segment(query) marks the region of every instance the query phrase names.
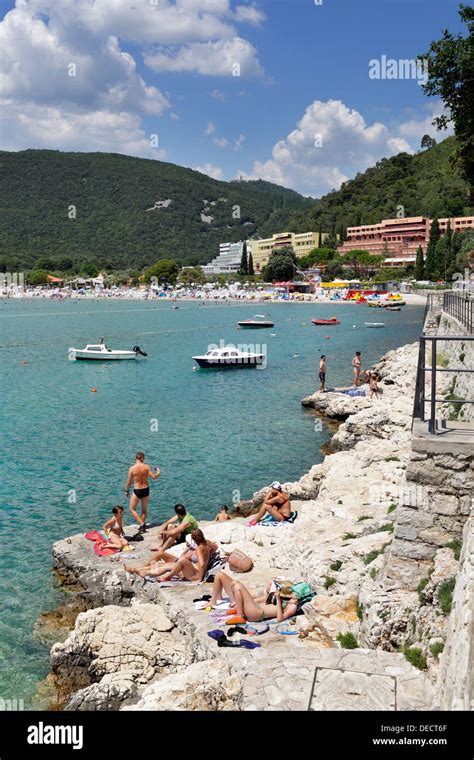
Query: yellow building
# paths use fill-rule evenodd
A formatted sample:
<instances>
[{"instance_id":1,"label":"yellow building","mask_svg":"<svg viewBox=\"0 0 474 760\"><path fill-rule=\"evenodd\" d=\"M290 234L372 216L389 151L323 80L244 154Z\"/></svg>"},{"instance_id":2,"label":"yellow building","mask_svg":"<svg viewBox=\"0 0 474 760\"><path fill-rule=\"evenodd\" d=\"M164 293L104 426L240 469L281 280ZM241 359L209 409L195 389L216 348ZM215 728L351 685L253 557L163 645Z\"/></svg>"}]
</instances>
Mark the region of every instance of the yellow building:
<instances>
[{"instance_id":1,"label":"yellow building","mask_svg":"<svg viewBox=\"0 0 474 760\"><path fill-rule=\"evenodd\" d=\"M306 255L313 249L322 246L324 240L328 237L328 233L321 233L321 241L319 241L319 232L309 232L301 233L283 232L275 234L269 239L251 240L251 246L253 262L255 271L258 272L267 264L270 254L284 247L291 247L295 254L298 258Z\"/></svg>"}]
</instances>

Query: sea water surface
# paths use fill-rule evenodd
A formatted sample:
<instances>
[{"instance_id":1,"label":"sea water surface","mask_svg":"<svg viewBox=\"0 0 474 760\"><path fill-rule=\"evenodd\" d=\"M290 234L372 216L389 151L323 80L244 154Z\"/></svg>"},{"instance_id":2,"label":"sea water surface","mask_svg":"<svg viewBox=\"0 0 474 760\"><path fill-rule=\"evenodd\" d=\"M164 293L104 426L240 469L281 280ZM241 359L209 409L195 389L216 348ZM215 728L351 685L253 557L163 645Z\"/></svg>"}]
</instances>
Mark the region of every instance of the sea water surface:
<instances>
[{"instance_id":1,"label":"sea water surface","mask_svg":"<svg viewBox=\"0 0 474 760\"><path fill-rule=\"evenodd\" d=\"M116 503L127 507L124 490L127 472L137 450L144 450L147 462L162 469L160 478L151 484L149 516L153 522L171 516L173 504L181 500L197 518L212 518L221 504L248 497L267 482L295 480L321 459L320 447L330 434L315 427L313 416L299 402L318 387L319 354L327 355L327 385L351 383L351 358L358 349L366 368L388 350L417 339L421 329L422 307L406 306L399 312L387 313L354 304L207 304L181 302L177 310L164 301L32 301L0 300L3 472L0 507L0 698L23 699L28 708L38 683L49 672L49 649L35 639L33 629L39 613L55 607L62 598L51 573L51 549L53 541L102 526ZM266 369L193 370L192 355L206 352L209 344L221 341L264 346L268 356ZM69 362L67 349L95 342L103 335L109 347L130 349L137 344L148 353L148 359L129 362ZM270 314L276 328L254 331L236 329L237 320L252 317L257 313ZM342 323L334 327L315 327L311 318L328 318L335 313ZM365 329L364 321L385 321L384 329Z\"/></svg>"}]
</instances>

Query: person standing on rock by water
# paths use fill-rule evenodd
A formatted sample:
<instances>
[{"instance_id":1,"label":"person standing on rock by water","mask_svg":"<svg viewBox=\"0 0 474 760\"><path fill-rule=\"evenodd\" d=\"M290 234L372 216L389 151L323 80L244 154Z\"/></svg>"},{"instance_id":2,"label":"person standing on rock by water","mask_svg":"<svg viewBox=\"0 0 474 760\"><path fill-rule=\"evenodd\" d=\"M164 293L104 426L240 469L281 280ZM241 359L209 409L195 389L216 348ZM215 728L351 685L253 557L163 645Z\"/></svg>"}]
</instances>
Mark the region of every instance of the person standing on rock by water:
<instances>
[{"instance_id":1,"label":"person standing on rock by water","mask_svg":"<svg viewBox=\"0 0 474 760\"><path fill-rule=\"evenodd\" d=\"M378 381L377 374L375 373L371 373L370 376L370 392L369 397L371 400L375 394L375 399L379 399Z\"/></svg>"},{"instance_id":2,"label":"person standing on rock by water","mask_svg":"<svg viewBox=\"0 0 474 760\"><path fill-rule=\"evenodd\" d=\"M136 463L129 469L125 492L128 499L130 492L130 487L133 479L134 489L130 501L130 510L134 518L140 525L139 532L146 530L146 525L147 511L149 496L149 487L148 478L155 480L159 477L161 468L157 467L154 473L149 465L144 463L145 455L140 451L136 453ZM141 517L136 510L140 501L141 505Z\"/></svg>"},{"instance_id":3,"label":"person standing on rock by water","mask_svg":"<svg viewBox=\"0 0 474 760\"><path fill-rule=\"evenodd\" d=\"M357 351L352 361L352 365L354 369L354 384L357 388L359 386L360 374L362 362L361 357L361 352Z\"/></svg>"},{"instance_id":4,"label":"person standing on rock by water","mask_svg":"<svg viewBox=\"0 0 474 760\"><path fill-rule=\"evenodd\" d=\"M325 355L321 355L319 367L320 390L320 392L324 392L325 390L326 368L326 357Z\"/></svg>"}]
</instances>

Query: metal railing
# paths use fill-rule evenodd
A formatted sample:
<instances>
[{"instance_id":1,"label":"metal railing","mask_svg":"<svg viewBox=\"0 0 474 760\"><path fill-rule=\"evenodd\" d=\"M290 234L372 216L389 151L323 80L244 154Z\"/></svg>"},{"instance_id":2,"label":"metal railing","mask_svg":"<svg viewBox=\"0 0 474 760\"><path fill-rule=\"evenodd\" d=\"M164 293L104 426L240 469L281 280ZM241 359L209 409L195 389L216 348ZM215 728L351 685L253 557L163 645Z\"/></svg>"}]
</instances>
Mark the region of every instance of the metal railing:
<instances>
[{"instance_id":1,"label":"metal railing","mask_svg":"<svg viewBox=\"0 0 474 760\"><path fill-rule=\"evenodd\" d=\"M443 302L442 309L445 313L454 318L470 333L474 333L474 300L467 294L463 295L450 292L443 294Z\"/></svg>"},{"instance_id":2,"label":"metal railing","mask_svg":"<svg viewBox=\"0 0 474 760\"><path fill-rule=\"evenodd\" d=\"M417 419L423 422L428 418L428 432L434 435L437 431L436 404L451 404L456 405L473 404L474 400L455 398L437 398L437 373L474 373L474 369L461 367L441 368L437 366L437 342L457 342L462 343L474 340L474 336L433 336L421 335L420 341L416 380L413 419ZM427 367L426 352L426 347L429 340L431 344L431 364ZM426 373L431 373L430 386L430 395L426 397ZM425 404L429 404L429 415L426 414Z\"/></svg>"}]
</instances>

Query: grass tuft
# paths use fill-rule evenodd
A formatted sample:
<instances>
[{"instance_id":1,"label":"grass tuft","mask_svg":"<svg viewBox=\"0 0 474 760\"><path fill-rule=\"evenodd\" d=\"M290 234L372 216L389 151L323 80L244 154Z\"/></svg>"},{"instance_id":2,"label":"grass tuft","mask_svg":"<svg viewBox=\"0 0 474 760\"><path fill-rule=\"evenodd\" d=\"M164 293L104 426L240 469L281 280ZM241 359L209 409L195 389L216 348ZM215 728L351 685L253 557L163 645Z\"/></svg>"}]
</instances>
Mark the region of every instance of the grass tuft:
<instances>
[{"instance_id":1,"label":"grass tuft","mask_svg":"<svg viewBox=\"0 0 474 760\"><path fill-rule=\"evenodd\" d=\"M353 649L358 648L358 642L354 634L350 632L342 633L337 635L337 639L340 643L342 648L347 649Z\"/></svg>"},{"instance_id":2,"label":"grass tuft","mask_svg":"<svg viewBox=\"0 0 474 760\"><path fill-rule=\"evenodd\" d=\"M412 647L406 644L405 644L403 648L403 653L408 662L420 670L427 670L427 663L426 658L423 654L421 649L416 647Z\"/></svg>"}]
</instances>

